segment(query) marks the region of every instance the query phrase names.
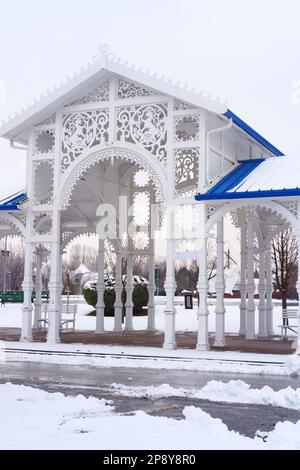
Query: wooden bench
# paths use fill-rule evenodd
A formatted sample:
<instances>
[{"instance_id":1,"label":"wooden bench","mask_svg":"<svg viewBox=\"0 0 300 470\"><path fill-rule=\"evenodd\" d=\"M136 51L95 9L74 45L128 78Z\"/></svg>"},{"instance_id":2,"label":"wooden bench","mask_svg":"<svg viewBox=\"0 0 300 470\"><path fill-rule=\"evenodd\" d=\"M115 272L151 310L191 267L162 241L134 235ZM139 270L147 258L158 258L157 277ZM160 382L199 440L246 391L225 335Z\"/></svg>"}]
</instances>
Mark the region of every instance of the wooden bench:
<instances>
[{"instance_id":1,"label":"wooden bench","mask_svg":"<svg viewBox=\"0 0 300 470\"><path fill-rule=\"evenodd\" d=\"M281 336L282 340L286 340L287 336L288 330L296 334L297 336L298 320L298 311L297 307L292 309L288 309L284 310L283 311L282 315L283 323L284 324L278 325L281 329ZM295 323L290 324L290 320L295 321Z\"/></svg>"},{"instance_id":2,"label":"wooden bench","mask_svg":"<svg viewBox=\"0 0 300 470\"><path fill-rule=\"evenodd\" d=\"M73 331L74 333L75 327L76 316L78 309L78 304L68 304L70 305L64 303L62 306L61 316L60 323L60 330L67 331ZM41 318L38 322L38 329L44 330L47 329L49 322L48 315L49 303L42 303L42 309Z\"/></svg>"}]
</instances>

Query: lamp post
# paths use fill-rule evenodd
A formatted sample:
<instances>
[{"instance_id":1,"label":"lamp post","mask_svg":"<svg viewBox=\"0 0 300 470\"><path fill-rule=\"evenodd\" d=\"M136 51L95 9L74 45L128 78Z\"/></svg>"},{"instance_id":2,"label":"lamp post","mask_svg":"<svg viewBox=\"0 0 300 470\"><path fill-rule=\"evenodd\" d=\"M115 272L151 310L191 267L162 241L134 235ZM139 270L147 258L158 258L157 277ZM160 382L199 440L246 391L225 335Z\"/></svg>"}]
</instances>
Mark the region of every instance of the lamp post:
<instances>
[{"instance_id":1,"label":"lamp post","mask_svg":"<svg viewBox=\"0 0 300 470\"><path fill-rule=\"evenodd\" d=\"M159 280L159 268L156 264L155 269L155 286L156 284L155 296L158 296Z\"/></svg>"}]
</instances>

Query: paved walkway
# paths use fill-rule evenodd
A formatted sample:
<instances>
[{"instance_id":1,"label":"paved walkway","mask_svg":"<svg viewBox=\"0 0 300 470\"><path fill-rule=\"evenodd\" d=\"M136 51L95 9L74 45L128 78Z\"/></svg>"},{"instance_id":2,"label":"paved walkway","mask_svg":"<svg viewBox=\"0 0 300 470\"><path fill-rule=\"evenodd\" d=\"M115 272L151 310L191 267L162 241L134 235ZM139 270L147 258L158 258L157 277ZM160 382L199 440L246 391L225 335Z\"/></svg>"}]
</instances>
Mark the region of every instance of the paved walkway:
<instances>
[{"instance_id":1,"label":"paved walkway","mask_svg":"<svg viewBox=\"0 0 300 470\"><path fill-rule=\"evenodd\" d=\"M158 331L154 333L149 333L145 331L138 331L130 333L126 332L120 333L108 332L103 335L96 335L90 331L77 331L75 332L61 333L60 337L62 343L72 344L72 343L110 345L131 346L162 347L164 335L162 331ZM209 339L211 350L237 351L253 353L282 354L291 354L295 351L292 340L287 340L283 341L280 337L276 336L267 339L245 340L245 338L237 335L226 335L226 340L227 346L224 348L214 348L213 343L215 339L211 335ZM197 334L193 332L176 332L176 339L179 348L190 349L195 349L197 341ZM16 328L0 328L0 341L19 341L20 337L20 329ZM33 333L34 341L41 342L46 342L46 332Z\"/></svg>"}]
</instances>

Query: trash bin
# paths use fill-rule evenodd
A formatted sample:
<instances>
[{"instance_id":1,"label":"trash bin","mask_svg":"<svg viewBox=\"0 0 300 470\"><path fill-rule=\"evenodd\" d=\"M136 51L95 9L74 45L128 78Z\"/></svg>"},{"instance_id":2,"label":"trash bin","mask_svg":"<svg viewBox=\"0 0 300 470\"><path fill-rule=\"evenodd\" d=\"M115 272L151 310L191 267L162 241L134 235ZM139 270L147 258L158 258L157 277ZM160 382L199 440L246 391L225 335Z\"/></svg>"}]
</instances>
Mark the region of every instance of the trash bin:
<instances>
[{"instance_id":1,"label":"trash bin","mask_svg":"<svg viewBox=\"0 0 300 470\"><path fill-rule=\"evenodd\" d=\"M193 293L189 291L184 291L183 294L184 294L185 308L186 309L193 309Z\"/></svg>"}]
</instances>

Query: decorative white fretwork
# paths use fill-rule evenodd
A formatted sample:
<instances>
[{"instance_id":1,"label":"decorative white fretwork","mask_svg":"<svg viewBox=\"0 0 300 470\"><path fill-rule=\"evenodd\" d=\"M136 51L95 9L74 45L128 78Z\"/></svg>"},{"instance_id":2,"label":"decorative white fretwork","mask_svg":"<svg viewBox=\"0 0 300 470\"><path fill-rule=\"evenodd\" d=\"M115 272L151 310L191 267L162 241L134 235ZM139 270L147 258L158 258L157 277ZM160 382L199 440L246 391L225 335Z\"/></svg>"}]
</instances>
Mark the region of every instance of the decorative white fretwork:
<instances>
[{"instance_id":1,"label":"decorative white fretwork","mask_svg":"<svg viewBox=\"0 0 300 470\"><path fill-rule=\"evenodd\" d=\"M133 235L133 245L136 250L143 250L149 247L149 235L147 232L141 231L134 234Z\"/></svg>"},{"instance_id":2,"label":"decorative white fretwork","mask_svg":"<svg viewBox=\"0 0 300 470\"><path fill-rule=\"evenodd\" d=\"M141 145L147 150L155 155L161 163L166 164L166 148L167 134L166 130L167 112L167 106L163 104L155 105L132 106L123 108L117 108L117 140L129 142Z\"/></svg>"},{"instance_id":3,"label":"decorative white fretwork","mask_svg":"<svg viewBox=\"0 0 300 470\"><path fill-rule=\"evenodd\" d=\"M96 111L75 113L65 116L63 122L62 164L62 171L65 171L72 161L82 153L85 149L107 142L109 138L109 111L106 109Z\"/></svg>"},{"instance_id":4,"label":"decorative white fretwork","mask_svg":"<svg viewBox=\"0 0 300 470\"><path fill-rule=\"evenodd\" d=\"M53 186L54 182L54 160L38 160L33 163L33 177L34 195L33 200L34 204L38 205L42 205L51 204L54 198Z\"/></svg>"},{"instance_id":5,"label":"decorative white fretwork","mask_svg":"<svg viewBox=\"0 0 300 470\"><path fill-rule=\"evenodd\" d=\"M73 236L73 232L67 231L65 232L63 232L61 236L61 242L64 243L72 234Z\"/></svg>"},{"instance_id":6,"label":"decorative white fretwork","mask_svg":"<svg viewBox=\"0 0 300 470\"><path fill-rule=\"evenodd\" d=\"M189 110L197 108L196 106L193 106L189 104L179 100L174 100L174 110L177 111L185 110Z\"/></svg>"},{"instance_id":7,"label":"decorative white fretwork","mask_svg":"<svg viewBox=\"0 0 300 470\"><path fill-rule=\"evenodd\" d=\"M134 174L133 181L134 186L139 187L137 188L142 188L148 185L149 183L149 177L148 173L144 170L140 169Z\"/></svg>"},{"instance_id":8,"label":"decorative white fretwork","mask_svg":"<svg viewBox=\"0 0 300 470\"><path fill-rule=\"evenodd\" d=\"M291 200L292 201L279 202L277 203L284 207L288 210L297 218L298 214L297 207L297 201Z\"/></svg>"},{"instance_id":9,"label":"decorative white fretwork","mask_svg":"<svg viewBox=\"0 0 300 470\"><path fill-rule=\"evenodd\" d=\"M56 115L55 113L50 116L50 117L38 124L38 126L48 126L52 125L56 123Z\"/></svg>"},{"instance_id":10,"label":"decorative white fretwork","mask_svg":"<svg viewBox=\"0 0 300 470\"><path fill-rule=\"evenodd\" d=\"M53 231L53 215L51 211L38 211L33 214L33 220L32 235L36 236L37 235L52 235Z\"/></svg>"},{"instance_id":11,"label":"decorative white fretwork","mask_svg":"<svg viewBox=\"0 0 300 470\"><path fill-rule=\"evenodd\" d=\"M198 167L199 153L198 149L181 149L176 151L175 152L175 187L177 194L184 193L191 190L191 189L195 190L197 188L198 176Z\"/></svg>"},{"instance_id":12,"label":"decorative white fretwork","mask_svg":"<svg viewBox=\"0 0 300 470\"><path fill-rule=\"evenodd\" d=\"M74 100L66 105L64 106L71 106L101 102L109 101L109 83L110 82L106 81L105 82L98 85L90 92L82 97L78 99Z\"/></svg>"},{"instance_id":13,"label":"decorative white fretwork","mask_svg":"<svg viewBox=\"0 0 300 470\"><path fill-rule=\"evenodd\" d=\"M24 212L18 211L20 212L15 212L14 217L18 219L24 227L25 230L26 222L26 213Z\"/></svg>"},{"instance_id":14,"label":"decorative white fretwork","mask_svg":"<svg viewBox=\"0 0 300 470\"><path fill-rule=\"evenodd\" d=\"M100 150L90 154L76 169L72 175L64 191L62 202L62 207L68 207L70 203L73 192L79 180L87 170L99 162L104 161L116 161L118 159L131 162L138 165L148 173L155 189L155 196L156 202L164 202L164 196L162 186L159 177L146 160L142 158L139 154L133 151L125 149L118 149L114 148L110 149Z\"/></svg>"},{"instance_id":15,"label":"decorative white fretwork","mask_svg":"<svg viewBox=\"0 0 300 470\"><path fill-rule=\"evenodd\" d=\"M189 116L183 116L175 117L174 122L175 131L174 136L175 142L194 143L199 142L199 131L200 119L199 115L193 115Z\"/></svg>"},{"instance_id":16,"label":"decorative white fretwork","mask_svg":"<svg viewBox=\"0 0 300 470\"><path fill-rule=\"evenodd\" d=\"M210 205L206 205L206 220L209 220L217 209L217 206L214 204L208 204Z\"/></svg>"},{"instance_id":17,"label":"decorative white fretwork","mask_svg":"<svg viewBox=\"0 0 300 470\"><path fill-rule=\"evenodd\" d=\"M158 95L160 95L161 94L150 89L147 89L139 85L124 79L119 79L118 82L117 94L116 98L119 99L123 99L139 97Z\"/></svg>"},{"instance_id":18,"label":"decorative white fretwork","mask_svg":"<svg viewBox=\"0 0 300 470\"><path fill-rule=\"evenodd\" d=\"M150 196L148 192L144 191L139 191L134 193L133 198L133 219L135 224L141 226L148 226L150 222Z\"/></svg>"},{"instance_id":19,"label":"decorative white fretwork","mask_svg":"<svg viewBox=\"0 0 300 470\"><path fill-rule=\"evenodd\" d=\"M34 136L34 155L40 155L53 153L55 149L55 131L53 130L42 130L40 131L35 133Z\"/></svg>"}]
</instances>

